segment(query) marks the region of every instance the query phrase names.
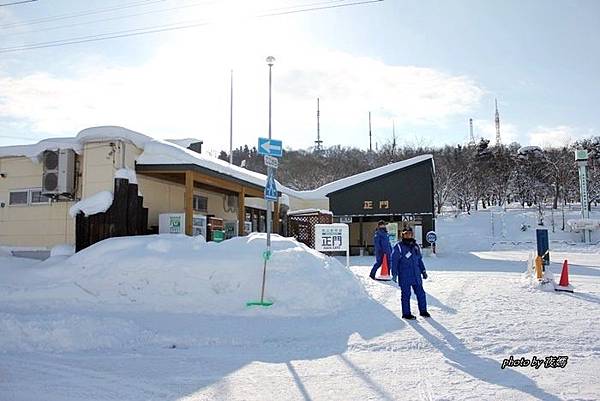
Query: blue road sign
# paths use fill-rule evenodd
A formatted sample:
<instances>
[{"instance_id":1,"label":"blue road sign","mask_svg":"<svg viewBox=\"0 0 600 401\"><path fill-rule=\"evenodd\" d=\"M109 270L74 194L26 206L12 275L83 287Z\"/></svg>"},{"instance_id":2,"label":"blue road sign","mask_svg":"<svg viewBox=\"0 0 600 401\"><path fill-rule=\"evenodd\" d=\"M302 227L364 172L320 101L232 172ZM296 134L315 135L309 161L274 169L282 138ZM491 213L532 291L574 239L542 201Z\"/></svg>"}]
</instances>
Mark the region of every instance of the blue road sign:
<instances>
[{"instance_id":1,"label":"blue road sign","mask_svg":"<svg viewBox=\"0 0 600 401\"><path fill-rule=\"evenodd\" d=\"M434 244L437 240L437 234L433 231L429 231L426 235L426 239L429 243Z\"/></svg>"},{"instance_id":2,"label":"blue road sign","mask_svg":"<svg viewBox=\"0 0 600 401\"><path fill-rule=\"evenodd\" d=\"M258 153L264 155L272 156L277 157L282 157L282 141L278 140L263 138L259 138L258 145Z\"/></svg>"},{"instance_id":3,"label":"blue road sign","mask_svg":"<svg viewBox=\"0 0 600 401\"><path fill-rule=\"evenodd\" d=\"M266 200L277 201L278 197L278 193L275 181L274 176L270 170L269 173L267 177L267 180L264 193L264 197Z\"/></svg>"}]
</instances>

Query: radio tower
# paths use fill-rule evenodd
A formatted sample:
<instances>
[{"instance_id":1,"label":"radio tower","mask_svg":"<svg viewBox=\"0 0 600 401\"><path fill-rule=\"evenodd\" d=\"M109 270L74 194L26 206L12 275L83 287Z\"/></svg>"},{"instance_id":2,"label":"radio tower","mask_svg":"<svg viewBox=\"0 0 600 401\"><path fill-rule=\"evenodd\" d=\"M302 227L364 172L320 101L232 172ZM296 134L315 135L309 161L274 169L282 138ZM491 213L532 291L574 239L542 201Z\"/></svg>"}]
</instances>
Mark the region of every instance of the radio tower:
<instances>
[{"instance_id":1,"label":"radio tower","mask_svg":"<svg viewBox=\"0 0 600 401\"><path fill-rule=\"evenodd\" d=\"M474 145L475 143L475 139L473 129L473 120L471 117L469 120L470 132L470 136L469 143L470 145Z\"/></svg>"},{"instance_id":2,"label":"radio tower","mask_svg":"<svg viewBox=\"0 0 600 401\"><path fill-rule=\"evenodd\" d=\"M315 142L315 147L316 151L321 151L322 149L322 145L323 141L320 138L320 113L319 102L319 98L317 98L317 139Z\"/></svg>"},{"instance_id":3,"label":"radio tower","mask_svg":"<svg viewBox=\"0 0 600 401\"><path fill-rule=\"evenodd\" d=\"M372 141L371 124L371 113L370 110L368 115L369 117L369 151L372 152Z\"/></svg>"},{"instance_id":4,"label":"radio tower","mask_svg":"<svg viewBox=\"0 0 600 401\"><path fill-rule=\"evenodd\" d=\"M497 99L495 99L495 118L496 138L496 146L502 145L501 144L500 125L500 120L497 103Z\"/></svg>"}]
</instances>

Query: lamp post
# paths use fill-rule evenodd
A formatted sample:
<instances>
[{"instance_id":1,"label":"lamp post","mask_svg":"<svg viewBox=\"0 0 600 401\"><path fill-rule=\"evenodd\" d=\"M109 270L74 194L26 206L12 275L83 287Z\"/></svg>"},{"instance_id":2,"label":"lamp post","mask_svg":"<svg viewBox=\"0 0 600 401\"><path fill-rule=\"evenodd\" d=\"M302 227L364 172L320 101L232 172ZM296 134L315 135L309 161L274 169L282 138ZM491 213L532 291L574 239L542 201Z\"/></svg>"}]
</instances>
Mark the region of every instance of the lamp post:
<instances>
[{"instance_id":1,"label":"lamp post","mask_svg":"<svg viewBox=\"0 0 600 401\"><path fill-rule=\"evenodd\" d=\"M276 59L272 56L267 56L266 61L269 67L269 104L268 108L269 112L268 129L268 137L270 141L272 132L272 106L271 108L272 100L272 67ZM267 199L267 252L271 253L270 252L271 238L270 239L272 228L272 219L271 215L272 211L272 201ZM267 171L269 176L273 174L273 168L268 166Z\"/></svg>"}]
</instances>

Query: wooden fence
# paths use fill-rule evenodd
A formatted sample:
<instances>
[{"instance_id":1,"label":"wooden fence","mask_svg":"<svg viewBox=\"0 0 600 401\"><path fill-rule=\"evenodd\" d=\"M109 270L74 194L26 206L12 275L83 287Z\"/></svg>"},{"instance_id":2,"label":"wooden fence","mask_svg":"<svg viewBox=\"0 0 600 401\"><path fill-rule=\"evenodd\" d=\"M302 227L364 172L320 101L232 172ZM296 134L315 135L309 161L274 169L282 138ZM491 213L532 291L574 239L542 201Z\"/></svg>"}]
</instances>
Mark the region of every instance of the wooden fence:
<instances>
[{"instance_id":1,"label":"wooden fence","mask_svg":"<svg viewBox=\"0 0 600 401\"><path fill-rule=\"evenodd\" d=\"M299 241L312 248L314 248L315 224L331 224L333 221L333 215L317 212L309 212L311 213L287 215L287 223L288 235L294 237Z\"/></svg>"},{"instance_id":2,"label":"wooden fence","mask_svg":"<svg viewBox=\"0 0 600 401\"><path fill-rule=\"evenodd\" d=\"M128 179L116 178L114 181L113 203L106 212L92 215L86 217L81 211L76 217L76 251L79 251L95 243L107 238L134 235L143 235L147 234L148 215L148 209L143 207L143 197L138 195L138 185L129 183Z\"/></svg>"}]
</instances>

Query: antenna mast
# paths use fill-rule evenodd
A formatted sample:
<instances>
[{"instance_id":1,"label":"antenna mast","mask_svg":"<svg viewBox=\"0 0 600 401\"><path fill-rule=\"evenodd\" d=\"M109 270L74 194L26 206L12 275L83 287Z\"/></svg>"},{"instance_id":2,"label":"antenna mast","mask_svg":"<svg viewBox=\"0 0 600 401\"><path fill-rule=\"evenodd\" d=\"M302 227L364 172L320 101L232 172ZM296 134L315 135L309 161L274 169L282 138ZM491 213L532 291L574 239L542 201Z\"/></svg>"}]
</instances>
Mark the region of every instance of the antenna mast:
<instances>
[{"instance_id":1,"label":"antenna mast","mask_svg":"<svg viewBox=\"0 0 600 401\"><path fill-rule=\"evenodd\" d=\"M371 153L372 149L372 140L371 123L371 113L369 110L369 150Z\"/></svg>"},{"instance_id":2,"label":"antenna mast","mask_svg":"<svg viewBox=\"0 0 600 401\"><path fill-rule=\"evenodd\" d=\"M496 146L502 145L501 144L500 125L500 119L498 110L497 99L495 99L495 118L496 138Z\"/></svg>"},{"instance_id":3,"label":"antenna mast","mask_svg":"<svg viewBox=\"0 0 600 401\"><path fill-rule=\"evenodd\" d=\"M395 126L395 122L394 120L392 121L393 125L393 134L392 151L393 156L395 154L396 144L397 146L396 141Z\"/></svg>"},{"instance_id":4,"label":"antenna mast","mask_svg":"<svg viewBox=\"0 0 600 401\"><path fill-rule=\"evenodd\" d=\"M317 151L321 151L322 149L322 142L323 142L320 138L320 111L319 98L317 98L317 139L315 142L316 146L315 147Z\"/></svg>"},{"instance_id":5,"label":"antenna mast","mask_svg":"<svg viewBox=\"0 0 600 401\"><path fill-rule=\"evenodd\" d=\"M473 119L471 118L469 119L470 133L470 144L475 144L475 140L473 128Z\"/></svg>"}]
</instances>

